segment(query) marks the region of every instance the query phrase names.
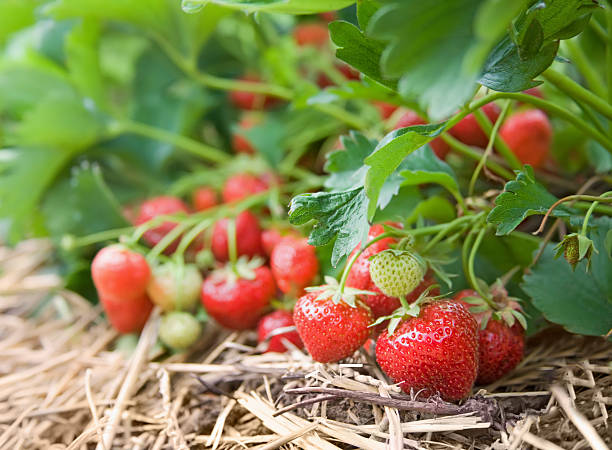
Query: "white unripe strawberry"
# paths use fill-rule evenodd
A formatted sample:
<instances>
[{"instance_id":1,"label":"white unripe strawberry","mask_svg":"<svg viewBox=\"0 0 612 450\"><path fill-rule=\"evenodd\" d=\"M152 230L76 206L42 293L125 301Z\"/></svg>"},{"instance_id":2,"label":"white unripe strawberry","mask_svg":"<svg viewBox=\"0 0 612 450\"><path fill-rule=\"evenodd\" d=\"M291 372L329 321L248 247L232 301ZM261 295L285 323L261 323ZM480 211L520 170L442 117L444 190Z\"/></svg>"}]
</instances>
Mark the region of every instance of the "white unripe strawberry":
<instances>
[{"instance_id":1,"label":"white unripe strawberry","mask_svg":"<svg viewBox=\"0 0 612 450\"><path fill-rule=\"evenodd\" d=\"M390 249L381 252L373 256L370 260L370 275L372 280L375 284L385 295L393 297L404 297L415 289L422 281L426 272L426 265L420 256L412 250L398 250Z\"/></svg>"}]
</instances>

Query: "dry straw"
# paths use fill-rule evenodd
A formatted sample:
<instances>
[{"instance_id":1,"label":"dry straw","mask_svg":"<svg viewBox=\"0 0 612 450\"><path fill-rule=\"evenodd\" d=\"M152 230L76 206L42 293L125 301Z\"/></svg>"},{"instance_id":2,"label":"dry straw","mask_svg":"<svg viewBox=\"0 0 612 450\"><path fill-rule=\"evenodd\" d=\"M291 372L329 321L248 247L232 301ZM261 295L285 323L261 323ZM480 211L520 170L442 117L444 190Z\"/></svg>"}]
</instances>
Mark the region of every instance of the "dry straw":
<instances>
[{"instance_id":1,"label":"dry straw","mask_svg":"<svg viewBox=\"0 0 612 450\"><path fill-rule=\"evenodd\" d=\"M61 280L48 266L53 250L48 240L29 240L14 248L0 247L0 449L176 449L199 448L268 450L278 448L334 449L355 448L376 450L410 448L429 449L474 448L607 449L612 443L609 415L612 407L612 346L602 339L578 337L556 329L530 339L525 360L511 375L481 391L461 406L409 397L386 379L367 352L361 351L345 364L320 365L298 350L283 355L258 353L251 333L229 333L209 325L198 347L189 354L168 356L155 351L158 314L153 314L131 356L111 350L116 336L100 315L100 309L74 293L62 290Z\"/></svg>"}]
</instances>

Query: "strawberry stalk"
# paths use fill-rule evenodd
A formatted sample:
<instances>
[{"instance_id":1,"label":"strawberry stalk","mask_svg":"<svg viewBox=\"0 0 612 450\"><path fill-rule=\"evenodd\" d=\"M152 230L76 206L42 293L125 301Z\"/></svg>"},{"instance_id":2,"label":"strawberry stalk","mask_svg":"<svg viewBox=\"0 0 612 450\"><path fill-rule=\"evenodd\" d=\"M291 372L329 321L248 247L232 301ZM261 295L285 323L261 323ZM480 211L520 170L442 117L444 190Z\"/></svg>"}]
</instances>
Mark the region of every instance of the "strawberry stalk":
<instances>
[{"instance_id":1,"label":"strawberry stalk","mask_svg":"<svg viewBox=\"0 0 612 450\"><path fill-rule=\"evenodd\" d=\"M469 184L468 193L469 196L473 196L475 184L481 171L493 149L493 144L499 141L501 142L501 138L498 138L498 132L509 110L511 104L510 100L506 100L503 108L493 127L485 150L473 173ZM504 144L505 147L502 152L502 146L497 145L497 148L509 164L514 169L520 169L522 167L520 162L508 147ZM488 121L488 119L482 110L478 110L473 113L477 120L480 117L484 120Z\"/></svg>"},{"instance_id":2,"label":"strawberry stalk","mask_svg":"<svg viewBox=\"0 0 612 450\"><path fill-rule=\"evenodd\" d=\"M491 122L485 113L480 109L473 113L476 120L486 134L489 138L489 142L493 141L495 147L503 157L510 167L515 170L519 170L522 168L522 164L498 133L499 127L491 124ZM507 99L501 113L495 125L499 122L501 124L507 115L507 112L511 101Z\"/></svg>"},{"instance_id":3,"label":"strawberry stalk","mask_svg":"<svg viewBox=\"0 0 612 450\"><path fill-rule=\"evenodd\" d=\"M470 233L464 244L463 251L464 263L464 267L466 271L466 276L470 284L493 310L498 310L497 306L489 294L483 289L483 285L479 283L475 275L474 264L476 255L484 237L490 227L486 226L481 228L475 238L473 233ZM467 258L467 265L465 259L465 254L467 253L467 249L469 249L469 254ZM474 245L470 245L472 240Z\"/></svg>"}]
</instances>

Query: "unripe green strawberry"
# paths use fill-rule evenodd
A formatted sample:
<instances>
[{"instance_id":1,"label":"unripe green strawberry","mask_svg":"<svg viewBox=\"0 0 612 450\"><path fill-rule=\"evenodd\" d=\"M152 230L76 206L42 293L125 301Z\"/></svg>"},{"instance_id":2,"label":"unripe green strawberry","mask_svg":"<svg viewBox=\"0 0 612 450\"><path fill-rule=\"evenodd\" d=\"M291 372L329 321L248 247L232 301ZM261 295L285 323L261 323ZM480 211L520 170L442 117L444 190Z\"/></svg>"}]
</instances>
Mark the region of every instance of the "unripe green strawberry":
<instances>
[{"instance_id":1,"label":"unripe green strawberry","mask_svg":"<svg viewBox=\"0 0 612 450\"><path fill-rule=\"evenodd\" d=\"M199 271L195 265L189 264L180 266L171 262L155 267L153 270L152 276L147 287L147 292L152 301L159 306L165 311L178 310L193 310L198 303L201 287L203 280Z\"/></svg>"},{"instance_id":2,"label":"unripe green strawberry","mask_svg":"<svg viewBox=\"0 0 612 450\"><path fill-rule=\"evenodd\" d=\"M414 252L409 250L396 250L390 249L381 252L373 256L370 261L370 276L375 285L386 295L393 297L404 297L415 289L423 280L426 270L426 265L420 256Z\"/></svg>"},{"instance_id":3,"label":"unripe green strawberry","mask_svg":"<svg viewBox=\"0 0 612 450\"><path fill-rule=\"evenodd\" d=\"M160 323L159 334L160 340L167 346L177 350L185 349L192 345L199 337L201 333L201 326L197 319L191 314L184 312L174 311L163 316Z\"/></svg>"}]
</instances>

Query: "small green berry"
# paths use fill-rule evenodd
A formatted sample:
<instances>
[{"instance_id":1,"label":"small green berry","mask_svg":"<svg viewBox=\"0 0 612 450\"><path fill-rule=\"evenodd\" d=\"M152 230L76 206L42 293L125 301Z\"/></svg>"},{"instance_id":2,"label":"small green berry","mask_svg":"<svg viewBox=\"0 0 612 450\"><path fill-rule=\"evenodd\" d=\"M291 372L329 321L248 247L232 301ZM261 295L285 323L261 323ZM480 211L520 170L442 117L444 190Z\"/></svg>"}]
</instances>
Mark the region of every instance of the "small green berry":
<instances>
[{"instance_id":1,"label":"small green berry","mask_svg":"<svg viewBox=\"0 0 612 450\"><path fill-rule=\"evenodd\" d=\"M159 330L159 337L162 342L169 347L178 350L183 350L189 347L197 341L201 333L201 326L197 319L191 314L184 312L175 311L169 313L162 317Z\"/></svg>"}]
</instances>

